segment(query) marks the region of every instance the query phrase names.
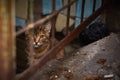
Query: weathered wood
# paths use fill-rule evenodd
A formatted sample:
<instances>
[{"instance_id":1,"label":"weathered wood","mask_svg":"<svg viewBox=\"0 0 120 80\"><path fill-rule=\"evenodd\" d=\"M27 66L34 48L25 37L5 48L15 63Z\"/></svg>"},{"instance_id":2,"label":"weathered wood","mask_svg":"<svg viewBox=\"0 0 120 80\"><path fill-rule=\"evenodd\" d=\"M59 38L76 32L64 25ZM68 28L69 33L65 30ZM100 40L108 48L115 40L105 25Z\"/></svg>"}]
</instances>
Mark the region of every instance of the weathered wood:
<instances>
[{"instance_id":1,"label":"weathered wood","mask_svg":"<svg viewBox=\"0 0 120 80\"><path fill-rule=\"evenodd\" d=\"M28 5L27 1L29 0L15 0L15 13L16 17L23 19L27 19L27 11Z\"/></svg>"},{"instance_id":2,"label":"weathered wood","mask_svg":"<svg viewBox=\"0 0 120 80\"><path fill-rule=\"evenodd\" d=\"M74 30L62 40L53 48L49 51L42 57L40 59L38 63L39 64L36 64L32 66L25 71L20 75L20 79L18 80L27 80L40 68L47 62L53 58L53 56L54 58L57 53L58 52L66 45L70 43L77 35L78 34L89 24L97 17L104 11L105 8L106 10L106 5L104 5L96 11L89 17L84 21Z\"/></svg>"},{"instance_id":3,"label":"weathered wood","mask_svg":"<svg viewBox=\"0 0 120 80\"><path fill-rule=\"evenodd\" d=\"M15 14L14 14L15 12L14 7L15 9L14 5L14 3L15 5L14 0L0 0L0 80L14 80L15 72L15 49L14 45L15 47L14 32L15 32L14 25L15 20L14 19Z\"/></svg>"}]
</instances>

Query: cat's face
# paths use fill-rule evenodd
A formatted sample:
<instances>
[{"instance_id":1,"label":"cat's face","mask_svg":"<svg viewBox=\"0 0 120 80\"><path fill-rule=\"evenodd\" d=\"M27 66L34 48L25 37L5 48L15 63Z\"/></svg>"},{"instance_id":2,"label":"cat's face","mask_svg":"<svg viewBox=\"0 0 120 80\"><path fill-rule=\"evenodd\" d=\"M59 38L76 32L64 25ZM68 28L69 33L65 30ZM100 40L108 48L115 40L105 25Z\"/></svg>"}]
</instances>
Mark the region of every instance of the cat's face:
<instances>
[{"instance_id":1,"label":"cat's face","mask_svg":"<svg viewBox=\"0 0 120 80\"><path fill-rule=\"evenodd\" d=\"M32 31L32 40L33 48L37 49L38 48L48 43L50 36L51 25L49 24L47 24L47 25L34 28Z\"/></svg>"}]
</instances>

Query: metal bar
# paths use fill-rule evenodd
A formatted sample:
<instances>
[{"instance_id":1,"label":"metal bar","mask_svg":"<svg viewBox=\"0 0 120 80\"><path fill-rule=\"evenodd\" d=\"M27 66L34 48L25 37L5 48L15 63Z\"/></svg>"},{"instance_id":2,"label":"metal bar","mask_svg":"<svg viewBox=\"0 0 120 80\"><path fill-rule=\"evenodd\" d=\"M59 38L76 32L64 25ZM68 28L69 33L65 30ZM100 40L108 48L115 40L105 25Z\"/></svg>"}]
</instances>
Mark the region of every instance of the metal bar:
<instances>
[{"instance_id":1,"label":"metal bar","mask_svg":"<svg viewBox=\"0 0 120 80\"><path fill-rule=\"evenodd\" d=\"M14 36L13 36L15 31L13 30L15 30L14 27L15 23L14 25L15 19L14 21L15 16L14 18L15 14L14 15L15 11L14 8L16 7L14 6L15 2L14 0L0 0L0 80L14 80L15 74L15 47L14 49L15 43Z\"/></svg>"},{"instance_id":2,"label":"metal bar","mask_svg":"<svg viewBox=\"0 0 120 80\"><path fill-rule=\"evenodd\" d=\"M81 22L83 22L84 14L84 10L85 4L85 0L82 0L82 4L81 15Z\"/></svg>"},{"instance_id":3,"label":"metal bar","mask_svg":"<svg viewBox=\"0 0 120 80\"><path fill-rule=\"evenodd\" d=\"M92 12L95 12L96 6L96 0L93 0L93 8Z\"/></svg>"},{"instance_id":4,"label":"metal bar","mask_svg":"<svg viewBox=\"0 0 120 80\"><path fill-rule=\"evenodd\" d=\"M104 3L104 0L101 0L103 6Z\"/></svg>"},{"instance_id":5,"label":"metal bar","mask_svg":"<svg viewBox=\"0 0 120 80\"><path fill-rule=\"evenodd\" d=\"M30 0L28 0L27 3L28 4L27 9L27 17L26 24L30 23Z\"/></svg>"},{"instance_id":6,"label":"metal bar","mask_svg":"<svg viewBox=\"0 0 120 80\"><path fill-rule=\"evenodd\" d=\"M51 36L52 42L52 48L55 44L55 40L54 42L55 38L55 27L56 21L56 17L55 17L53 18L52 19L52 24L51 22L52 27L51 30L52 34L51 32L52 38ZM52 0L52 13L54 13L56 5L56 0Z\"/></svg>"},{"instance_id":7,"label":"metal bar","mask_svg":"<svg viewBox=\"0 0 120 80\"><path fill-rule=\"evenodd\" d=\"M60 9L56 11L50 15L49 15L44 18L39 20L34 23L32 23L26 26L21 30L16 33L15 36L16 36L26 31L27 30L28 30L34 27L35 26L41 25L42 24L51 19L61 12L61 11L65 9L69 6L70 6L75 2L78 0L74 0L70 2L71 3L64 6Z\"/></svg>"},{"instance_id":8,"label":"metal bar","mask_svg":"<svg viewBox=\"0 0 120 80\"><path fill-rule=\"evenodd\" d=\"M42 57L40 59L38 63L39 64L36 64L30 67L20 75L20 79L18 80L27 80L40 68L47 62L50 61L54 56L55 58L55 56L57 53L58 52L66 45L70 43L84 28L93 21L96 17L100 15L106 7L106 5L104 5L100 8L89 17L84 21L74 30L62 40L53 48L49 50L51 51L49 51Z\"/></svg>"},{"instance_id":9,"label":"metal bar","mask_svg":"<svg viewBox=\"0 0 120 80\"><path fill-rule=\"evenodd\" d=\"M70 7L71 9L70 5L67 10L67 16L66 29L66 34L64 35L68 35L69 29L69 25L70 13ZM72 0L68 0L68 5L71 1Z\"/></svg>"},{"instance_id":10,"label":"metal bar","mask_svg":"<svg viewBox=\"0 0 120 80\"><path fill-rule=\"evenodd\" d=\"M27 17L29 20L30 21L27 21L26 25L32 22L34 22L33 9L33 0L28 0L28 10L27 14L28 12Z\"/></svg>"},{"instance_id":11,"label":"metal bar","mask_svg":"<svg viewBox=\"0 0 120 80\"><path fill-rule=\"evenodd\" d=\"M41 0L34 0L33 3L34 1L33 5L34 3L33 7L34 5L33 9L34 21L34 22L42 18L42 5Z\"/></svg>"},{"instance_id":12,"label":"metal bar","mask_svg":"<svg viewBox=\"0 0 120 80\"><path fill-rule=\"evenodd\" d=\"M53 13L56 7L56 0L52 0L52 9Z\"/></svg>"}]
</instances>

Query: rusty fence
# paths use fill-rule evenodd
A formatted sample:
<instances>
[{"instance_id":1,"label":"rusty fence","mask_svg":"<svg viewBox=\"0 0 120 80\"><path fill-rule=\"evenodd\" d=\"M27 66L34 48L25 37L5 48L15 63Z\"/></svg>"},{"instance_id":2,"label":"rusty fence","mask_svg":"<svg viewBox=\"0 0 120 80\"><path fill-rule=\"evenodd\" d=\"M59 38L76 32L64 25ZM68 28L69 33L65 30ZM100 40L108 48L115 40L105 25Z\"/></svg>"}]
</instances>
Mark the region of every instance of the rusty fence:
<instances>
[{"instance_id":1,"label":"rusty fence","mask_svg":"<svg viewBox=\"0 0 120 80\"><path fill-rule=\"evenodd\" d=\"M96 10L95 9L96 4L96 0L93 0L93 7L92 11L93 13L88 18L84 20L84 16L85 2L87 0L82 0L81 17L81 24L78 25L76 29L75 29L69 33L68 31L69 25L69 21L70 15L71 5L77 1L78 0L68 0L67 4L63 6L63 7L58 10L55 10L55 4L56 6L55 1L57 0L53 0L52 7L53 5L52 11L53 9L52 14L49 15L44 18L41 19L36 21L33 23L27 24L24 28L17 32L16 33L15 35L11 34L9 35L11 36L15 36L15 37L19 35L27 30L28 30L35 27L36 26L41 25L47 21L52 21L52 38L56 37L55 36L55 23L56 17L59 13L65 9L67 9L67 13L66 30L66 35L59 43L54 46L54 40L52 43L54 47L53 47L44 55L40 58L38 64L36 64L32 66L31 66L19 75L19 80L27 80L39 69L56 55L58 51L59 51L72 41L82 30L94 20L107 8L107 3L106 5L107 0L104 4L103 1L104 0L102 0L102 4L101 7ZM15 75L13 76L15 70L12 69L15 67L13 66L12 66L7 63L7 64L9 67L10 68L6 68L10 70L6 71L7 70L3 68L5 66L1 64L3 63L4 64L8 61L4 60L7 59L3 56L5 56L4 51L6 48L2 50L5 46L4 45L1 49L1 53L2 53L0 57L0 68L1 72L0 73L0 80L13 80L15 79ZM11 58L10 62L14 65L14 63L13 59L14 55L9 58L9 59ZM9 44L12 46L11 49L13 49L13 45L14 44L13 41L11 37L12 42L13 44ZM12 70L14 71L10 74L11 70ZM10 78L6 78L9 76L11 76ZM10 26L13 26L11 23ZM2 29L0 28L0 30L4 30ZM3 26L1 23L0 25ZM2 0L3 2L5 1L3 0ZM13 14L9 15L10 16ZM0 36L2 35L1 33ZM13 53L15 52L10 52ZM11 1L13 0L9 0ZM13 4L12 2L11 4ZM14 0L13 1L14 3ZM4 37L3 38L4 40ZM1 62L2 61L4 62Z\"/></svg>"},{"instance_id":2,"label":"rusty fence","mask_svg":"<svg viewBox=\"0 0 120 80\"><path fill-rule=\"evenodd\" d=\"M14 26L13 28L14 24L14 14L15 16L14 11L14 6L15 8L14 4L14 0L0 0L0 80L13 80L13 79L15 75L15 46L14 48L15 43L14 36L15 32L14 31Z\"/></svg>"}]
</instances>

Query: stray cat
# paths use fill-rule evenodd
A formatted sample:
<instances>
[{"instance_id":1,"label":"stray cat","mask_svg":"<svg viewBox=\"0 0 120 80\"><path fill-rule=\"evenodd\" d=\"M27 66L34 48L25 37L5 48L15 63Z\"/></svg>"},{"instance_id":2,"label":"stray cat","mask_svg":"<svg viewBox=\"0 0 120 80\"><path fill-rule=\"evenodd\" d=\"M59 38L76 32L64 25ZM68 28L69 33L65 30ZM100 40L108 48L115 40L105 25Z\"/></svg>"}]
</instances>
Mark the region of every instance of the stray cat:
<instances>
[{"instance_id":1,"label":"stray cat","mask_svg":"<svg viewBox=\"0 0 120 80\"><path fill-rule=\"evenodd\" d=\"M46 25L38 27L36 27L28 31L28 33L29 43L33 45L29 45L29 65L33 65L32 64L37 62L39 58L45 54L45 53L51 49L51 40L50 36L51 26L50 24L46 24ZM64 55L64 50L62 49L56 56L57 59L59 59L63 57ZM58 42L55 38L55 44L59 43Z\"/></svg>"}]
</instances>

